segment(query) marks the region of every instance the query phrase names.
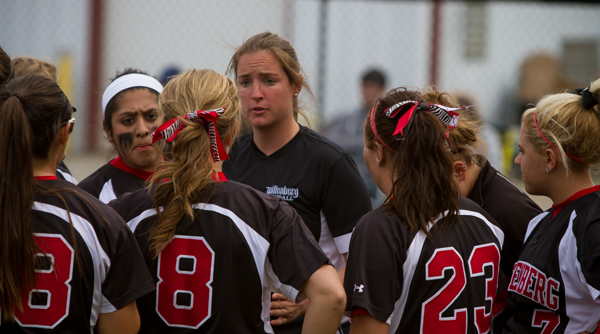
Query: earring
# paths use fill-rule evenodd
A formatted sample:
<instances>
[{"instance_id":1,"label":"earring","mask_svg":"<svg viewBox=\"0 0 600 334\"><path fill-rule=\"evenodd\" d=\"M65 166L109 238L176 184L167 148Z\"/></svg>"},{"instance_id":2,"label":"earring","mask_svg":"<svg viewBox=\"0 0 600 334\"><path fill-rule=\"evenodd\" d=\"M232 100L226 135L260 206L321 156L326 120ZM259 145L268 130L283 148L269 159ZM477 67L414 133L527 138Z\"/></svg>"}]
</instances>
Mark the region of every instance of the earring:
<instances>
[{"instance_id":1,"label":"earring","mask_svg":"<svg viewBox=\"0 0 600 334\"><path fill-rule=\"evenodd\" d=\"M550 173L548 172L550 171L548 167L545 168L546 173Z\"/></svg>"}]
</instances>

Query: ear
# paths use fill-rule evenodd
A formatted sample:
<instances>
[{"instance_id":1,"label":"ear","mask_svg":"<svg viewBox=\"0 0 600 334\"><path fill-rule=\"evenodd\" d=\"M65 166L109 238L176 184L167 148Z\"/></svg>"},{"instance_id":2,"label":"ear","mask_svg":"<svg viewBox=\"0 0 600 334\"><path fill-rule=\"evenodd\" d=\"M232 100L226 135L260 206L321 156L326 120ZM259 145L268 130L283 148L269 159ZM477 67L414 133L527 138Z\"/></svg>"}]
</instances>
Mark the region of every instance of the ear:
<instances>
[{"instance_id":1,"label":"ear","mask_svg":"<svg viewBox=\"0 0 600 334\"><path fill-rule=\"evenodd\" d=\"M300 93L302 89L302 84L304 80L303 76L304 75L300 74L300 82L294 84L293 87L293 92L295 96L299 94L301 94Z\"/></svg>"},{"instance_id":2,"label":"ear","mask_svg":"<svg viewBox=\"0 0 600 334\"><path fill-rule=\"evenodd\" d=\"M112 135L112 131L109 131L106 126L105 121L102 122L103 128L108 139L109 143L113 143Z\"/></svg>"},{"instance_id":3,"label":"ear","mask_svg":"<svg viewBox=\"0 0 600 334\"><path fill-rule=\"evenodd\" d=\"M70 124L65 125L67 126L62 126L59 131L58 136L59 144L62 145L66 144L67 141L69 136L69 130L72 125Z\"/></svg>"},{"instance_id":4,"label":"ear","mask_svg":"<svg viewBox=\"0 0 600 334\"><path fill-rule=\"evenodd\" d=\"M456 161L453 163L453 167L454 173L453 175L456 181L464 181L466 178L466 165L464 162L460 161Z\"/></svg>"},{"instance_id":5,"label":"ear","mask_svg":"<svg viewBox=\"0 0 600 334\"><path fill-rule=\"evenodd\" d=\"M383 166L385 165L387 161L385 160L387 159L385 151L382 145L382 144L377 141L375 143L376 158L376 162L378 166Z\"/></svg>"},{"instance_id":6,"label":"ear","mask_svg":"<svg viewBox=\"0 0 600 334\"><path fill-rule=\"evenodd\" d=\"M552 171L555 167L556 169L556 165L558 162L558 156L555 151L549 148L544 151L545 167L546 168L550 171Z\"/></svg>"}]
</instances>

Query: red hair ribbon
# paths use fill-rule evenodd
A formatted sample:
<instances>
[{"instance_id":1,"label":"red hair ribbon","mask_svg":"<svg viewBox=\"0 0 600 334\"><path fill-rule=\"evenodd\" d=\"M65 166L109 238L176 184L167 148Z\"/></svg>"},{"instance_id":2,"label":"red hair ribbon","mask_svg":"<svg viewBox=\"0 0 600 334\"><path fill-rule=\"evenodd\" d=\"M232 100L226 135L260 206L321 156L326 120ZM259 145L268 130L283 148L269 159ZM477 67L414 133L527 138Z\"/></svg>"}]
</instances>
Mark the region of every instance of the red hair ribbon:
<instances>
[{"instance_id":1,"label":"red hair ribbon","mask_svg":"<svg viewBox=\"0 0 600 334\"><path fill-rule=\"evenodd\" d=\"M420 103L416 101L409 100L400 102L393 105L384 110L384 112L388 117L393 118L399 113L403 111L403 115L399 118L397 126L393 135L396 139L403 140L406 136L405 131L408 131L412 123L413 115L416 110L421 110L429 112L437 117L448 129L453 129L457 126L459 114L455 112L459 110L468 108L465 106L458 108L452 108L437 104Z\"/></svg>"},{"instance_id":2,"label":"red hair ribbon","mask_svg":"<svg viewBox=\"0 0 600 334\"><path fill-rule=\"evenodd\" d=\"M390 147L382 140L378 134L376 127L375 117L375 113L379 104L379 102L371 109L370 122L371 128L376 137L380 143L390 150L395 153L398 153Z\"/></svg>"},{"instance_id":3,"label":"red hair ribbon","mask_svg":"<svg viewBox=\"0 0 600 334\"><path fill-rule=\"evenodd\" d=\"M216 127L216 122L220 116L224 113L225 109L223 108L219 108L217 109L207 110L205 111L201 110L190 113L185 116L172 119L162 124L152 135L152 143L164 138L166 142L171 142L185 126L185 124L181 119L185 119L203 124L210 138L211 154L214 162L217 162L229 159L229 158L223 145Z\"/></svg>"},{"instance_id":4,"label":"red hair ribbon","mask_svg":"<svg viewBox=\"0 0 600 334\"><path fill-rule=\"evenodd\" d=\"M545 141L555 149L558 151L559 151L557 147L548 140L542 133L538 125L536 115L536 111L538 110L534 110L534 123L538 132ZM581 160L571 155L565 151L563 149L563 151L565 154L566 155L577 162L582 162Z\"/></svg>"}]
</instances>

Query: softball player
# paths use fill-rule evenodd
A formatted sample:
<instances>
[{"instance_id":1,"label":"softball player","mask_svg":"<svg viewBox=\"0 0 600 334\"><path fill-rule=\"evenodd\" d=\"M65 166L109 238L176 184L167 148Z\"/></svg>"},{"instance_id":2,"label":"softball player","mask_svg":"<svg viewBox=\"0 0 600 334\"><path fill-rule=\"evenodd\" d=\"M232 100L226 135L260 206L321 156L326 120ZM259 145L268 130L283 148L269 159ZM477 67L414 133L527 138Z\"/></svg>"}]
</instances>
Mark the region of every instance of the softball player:
<instances>
[{"instance_id":1,"label":"softball player","mask_svg":"<svg viewBox=\"0 0 600 334\"><path fill-rule=\"evenodd\" d=\"M159 106L169 120L159 127L153 135L153 142L162 138L172 143L171 158L152 178L152 196L143 190L122 196L111 204L125 219L135 235L157 285L156 293L146 295L138 300L144 333L272 333L269 312L271 291L277 291L291 300L298 301L308 297L311 301L304 324L308 333L334 333L342 316L345 295L337 274L296 212L280 198L264 194L237 182L227 181L221 173L221 161L227 159L227 150L236 136L241 116L237 90L233 81L211 70L190 70L169 81L160 97Z\"/></svg>"},{"instance_id":2,"label":"softball player","mask_svg":"<svg viewBox=\"0 0 600 334\"><path fill-rule=\"evenodd\" d=\"M225 162L224 171L230 179L246 184L260 191L281 197L295 209L343 279L345 260L352 231L356 223L361 216L371 210L371 199L354 161L337 145L306 127L297 124L297 114L301 112L297 96L303 87L310 91L302 76L297 56L289 42L275 34L265 32L249 38L235 53L229 65L229 72L235 75L244 114L252 126L253 131L241 137L232 149L230 162ZM291 324L287 323L303 314L308 302L298 305L276 293L272 312L276 333L300 333L302 329L301 318ZM349 326L348 319L344 319L343 325L346 333Z\"/></svg>"},{"instance_id":3,"label":"softball player","mask_svg":"<svg viewBox=\"0 0 600 334\"><path fill-rule=\"evenodd\" d=\"M163 88L159 81L143 72L135 69L127 69L115 78L108 86L103 94L102 103L104 115L103 126L109 141L114 145L119 156L103 166L79 183L80 187L99 199L106 204L124 193L134 191L143 187L146 181L150 179L159 163L163 160L161 143L151 144L151 134L162 122L163 117L159 113L157 103L159 95Z\"/></svg>"},{"instance_id":4,"label":"softball player","mask_svg":"<svg viewBox=\"0 0 600 334\"><path fill-rule=\"evenodd\" d=\"M550 209L531 220L527 229L524 245L509 282L506 309L507 322L504 329L504 333L570 333L595 332L600 318L600 201L600 186L594 185L590 173L591 167L600 164L600 152L597 147L600 140L600 109L598 105L600 94L600 80L596 80L590 87L573 92L546 96L522 115L521 132L518 143L520 152L515 161L521 168L525 189L531 194L549 196L554 203Z\"/></svg>"},{"instance_id":5,"label":"softball player","mask_svg":"<svg viewBox=\"0 0 600 334\"><path fill-rule=\"evenodd\" d=\"M447 140L447 128L453 128L458 120L457 108L448 108L436 101L427 104L419 92L398 88L385 95L370 112L365 127L365 160L375 182L388 199L382 206L362 217L358 223L352 237L344 286L348 300L346 309L352 317L351 333L475 333L485 333L490 330L491 312L494 302L499 274L500 256L504 238L503 232L480 206L460 196L453 178L453 161L451 141Z\"/></svg>"},{"instance_id":6,"label":"softball player","mask_svg":"<svg viewBox=\"0 0 600 334\"><path fill-rule=\"evenodd\" d=\"M55 176L56 167L64 155L69 134L75 124L71 104L55 82L38 75L29 75L12 80L0 89L0 159L2 166L0 176L0 303L0 333L88 333L96 331L100 333L137 333L140 321L134 300L154 289L152 279L144 265L142 256L123 220L114 211L74 185Z\"/></svg>"}]
</instances>

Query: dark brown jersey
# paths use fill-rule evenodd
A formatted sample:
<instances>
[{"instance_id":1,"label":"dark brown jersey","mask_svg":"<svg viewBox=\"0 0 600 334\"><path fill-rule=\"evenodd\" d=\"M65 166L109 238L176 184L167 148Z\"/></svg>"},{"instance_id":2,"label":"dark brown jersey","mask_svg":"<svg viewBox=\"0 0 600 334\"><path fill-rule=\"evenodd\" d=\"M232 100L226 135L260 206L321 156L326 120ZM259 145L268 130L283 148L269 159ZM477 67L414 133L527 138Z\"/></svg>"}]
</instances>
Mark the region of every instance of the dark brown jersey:
<instances>
[{"instance_id":1,"label":"dark brown jersey","mask_svg":"<svg viewBox=\"0 0 600 334\"><path fill-rule=\"evenodd\" d=\"M107 206L67 181L55 178L38 182L43 182L52 189L66 189L60 192L62 200L57 196L38 194L33 205L33 227L36 242L42 252L37 254L36 287L22 293L23 311L16 310L16 322L11 324L5 323L0 324L0 333L91 333L101 313L111 313L129 304L154 289L153 281L143 262L143 258L134 240L133 236L120 216ZM70 222L72 222L75 237L73 240Z\"/></svg>"},{"instance_id":2,"label":"dark brown jersey","mask_svg":"<svg viewBox=\"0 0 600 334\"><path fill-rule=\"evenodd\" d=\"M476 204L465 198L461 198L459 220L440 234L435 224L431 224L430 232L434 239L427 238L424 232L410 231L408 224L387 210L379 208L361 218L352 236L344 285L347 296L347 311L353 311L359 308L366 310L368 314L390 325L390 333L477 333L485 333L490 329L491 311L496 293L501 251L504 236L491 217Z\"/></svg>"},{"instance_id":3,"label":"dark brown jersey","mask_svg":"<svg viewBox=\"0 0 600 334\"><path fill-rule=\"evenodd\" d=\"M279 197L267 195L237 182L229 181L215 184L216 190L209 202L193 204L194 220L185 219L178 224L175 236L156 259L149 252L149 234L157 222L156 210L151 208L152 202L146 190L125 195L110 203L125 219L135 235L156 283L156 292L148 294L137 300L142 322L141 333L272 333L269 312L271 291L279 291L292 300L297 300L302 283L328 260L296 212Z\"/></svg>"}]
</instances>

